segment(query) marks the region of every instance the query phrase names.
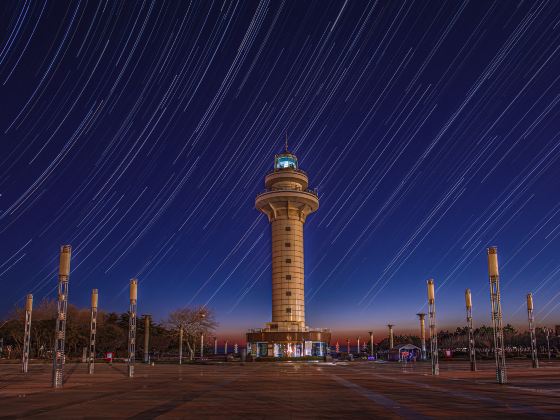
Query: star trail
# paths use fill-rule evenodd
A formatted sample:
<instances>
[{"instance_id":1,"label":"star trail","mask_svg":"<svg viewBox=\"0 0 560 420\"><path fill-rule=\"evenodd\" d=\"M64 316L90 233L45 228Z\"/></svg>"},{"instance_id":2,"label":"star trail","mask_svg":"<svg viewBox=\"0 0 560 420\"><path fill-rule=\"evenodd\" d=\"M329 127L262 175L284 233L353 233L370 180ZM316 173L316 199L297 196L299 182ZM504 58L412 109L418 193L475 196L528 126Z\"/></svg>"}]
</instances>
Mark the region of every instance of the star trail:
<instances>
[{"instance_id":1,"label":"star trail","mask_svg":"<svg viewBox=\"0 0 560 420\"><path fill-rule=\"evenodd\" d=\"M55 296L59 245L72 243L73 259L69 293L71 303L86 307L92 287L98 288L100 309L125 312L129 278L139 277L138 311L162 319L172 310L185 305L207 305L215 309L221 330L237 334L270 318L270 230L267 219L254 208L255 195L264 189L264 175L272 169L274 154L283 151L285 137L320 197L322 207L306 221L305 238L307 316L311 325L347 331L374 327L384 332L388 321L402 328L416 328L416 314L426 302L426 278L435 277L440 325L464 325L463 289L472 288L475 323L490 322L486 246L499 246L505 322L523 323L525 294L533 291L537 323L558 323L560 300L560 3L553 1L484 2L462 1L20 1L0 2L0 315L5 315L30 292L38 299Z\"/></svg>"}]
</instances>

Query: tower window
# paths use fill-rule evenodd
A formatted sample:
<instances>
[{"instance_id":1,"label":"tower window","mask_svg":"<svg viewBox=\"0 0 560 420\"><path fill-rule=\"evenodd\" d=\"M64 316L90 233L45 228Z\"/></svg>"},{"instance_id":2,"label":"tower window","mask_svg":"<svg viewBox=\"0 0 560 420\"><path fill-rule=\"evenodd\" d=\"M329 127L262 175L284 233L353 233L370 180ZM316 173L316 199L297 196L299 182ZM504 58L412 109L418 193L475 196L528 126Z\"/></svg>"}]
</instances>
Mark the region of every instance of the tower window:
<instances>
[{"instance_id":1,"label":"tower window","mask_svg":"<svg viewBox=\"0 0 560 420\"><path fill-rule=\"evenodd\" d=\"M291 308L286 308L286 313L291 314Z\"/></svg>"},{"instance_id":2,"label":"tower window","mask_svg":"<svg viewBox=\"0 0 560 420\"><path fill-rule=\"evenodd\" d=\"M292 295L291 291L286 291L286 296L291 296Z\"/></svg>"},{"instance_id":3,"label":"tower window","mask_svg":"<svg viewBox=\"0 0 560 420\"><path fill-rule=\"evenodd\" d=\"M291 275L286 275L286 280L291 280Z\"/></svg>"},{"instance_id":4,"label":"tower window","mask_svg":"<svg viewBox=\"0 0 560 420\"><path fill-rule=\"evenodd\" d=\"M285 245L285 247L289 247L292 245L288 242L286 242Z\"/></svg>"},{"instance_id":5,"label":"tower window","mask_svg":"<svg viewBox=\"0 0 560 420\"><path fill-rule=\"evenodd\" d=\"M291 263L291 259L289 258L288 258L284 261L289 264Z\"/></svg>"},{"instance_id":6,"label":"tower window","mask_svg":"<svg viewBox=\"0 0 560 420\"><path fill-rule=\"evenodd\" d=\"M291 231L291 227L290 226L286 226L285 229L285 231Z\"/></svg>"}]
</instances>

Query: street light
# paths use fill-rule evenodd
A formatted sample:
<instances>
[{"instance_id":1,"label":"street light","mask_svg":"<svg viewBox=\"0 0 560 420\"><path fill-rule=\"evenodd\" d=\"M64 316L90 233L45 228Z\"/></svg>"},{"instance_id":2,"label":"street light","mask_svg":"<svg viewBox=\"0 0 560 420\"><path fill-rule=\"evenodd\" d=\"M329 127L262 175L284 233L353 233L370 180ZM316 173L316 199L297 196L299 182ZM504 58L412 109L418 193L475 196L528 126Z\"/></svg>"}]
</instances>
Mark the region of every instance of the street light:
<instances>
[{"instance_id":1,"label":"street light","mask_svg":"<svg viewBox=\"0 0 560 420\"><path fill-rule=\"evenodd\" d=\"M551 329L547 328L549 327L544 327L543 330L545 334L547 342L547 347L548 357L549 361L551 358L550 341L549 342Z\"/></svg>"},{"instance_id":2,"label":"street light","mask_svg":"<svg viewBox=\"0 0 560 420\"><path fill-rule=\"evenodd\" d=\"M200 349L200 355L202 361L203 355L204 336L204 335L202 327L202 321L201 320L201 338ZM203 311L201 311L200 314L201 319L202 320L206 317L206 313Z\"/></svg>"}]
</instances>

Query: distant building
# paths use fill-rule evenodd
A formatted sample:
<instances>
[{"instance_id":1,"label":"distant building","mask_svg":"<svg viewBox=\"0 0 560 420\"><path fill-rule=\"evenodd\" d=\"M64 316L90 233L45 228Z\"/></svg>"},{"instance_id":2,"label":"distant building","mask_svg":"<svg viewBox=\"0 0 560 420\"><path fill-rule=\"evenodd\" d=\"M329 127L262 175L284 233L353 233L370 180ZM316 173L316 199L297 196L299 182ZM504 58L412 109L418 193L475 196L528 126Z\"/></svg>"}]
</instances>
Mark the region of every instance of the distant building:
<instances>
[{"instance_id":1,"label":"distant building","mask_svg":"<svg viewBox=\"0 0 560 420\"><path fill-rule=\"evenodd\" d=\"M258 210L266 214L271 225L272 235L272 322L266 324L266 328L250 330L247 334L247 347L250 354L257 357L288 357L321 356L326 355L331 336L330 330L309 328L305 323L304 280L304 254L303 227L308 215L316 211L320 207L317 192L308 189L308 175L299 169L297 157L286 148L286 152L275 156L274 170L265 176L265 191L257 195L255 205Z\"/></svg>"}]
</instances>

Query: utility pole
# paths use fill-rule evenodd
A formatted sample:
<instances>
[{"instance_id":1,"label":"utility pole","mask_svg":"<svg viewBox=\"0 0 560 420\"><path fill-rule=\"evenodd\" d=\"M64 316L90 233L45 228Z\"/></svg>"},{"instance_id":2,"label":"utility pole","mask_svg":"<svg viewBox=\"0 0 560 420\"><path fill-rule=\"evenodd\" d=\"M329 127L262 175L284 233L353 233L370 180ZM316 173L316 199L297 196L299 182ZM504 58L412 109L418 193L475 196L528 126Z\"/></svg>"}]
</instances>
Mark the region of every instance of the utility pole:
<instances>
[{"instance_id":1,"label":"utility pole","mask_svg":"<svg viewBox=\"0 0 560 420\"><path fill-rule=\"evenodd\" d=\"M426 355L426 343L425 322L425 318L426 314L424 313L418 313L417 315L419 318L420 324L420 328L421 350L421 360L426 360L427 356Z\"/></svg>"},{"instance_id":2,"label":"utility pole","mask_svg":"<svg viewBox=\"0 0 560 420\"><path fill-rule=\"evenodd\" d=\"M533 308L534 310L533 304L533 300L532 293L527 293L527 303L528 319L530 336L531 348L532 368L539 368L539 364L538 359L536 337L535 330Z\"/></svg>"},{"instance_id":3,"label":"utility pole","mask_svg":"<svg viewBox=\"0 0 560 420\"><path fill-rule=\"evenodd\" d=\"M435 297L435 288L433 279L429 279L427 282L428 299L429 317L430 344L431 346L431 355L432 375L439 375L439 367L438 352L437 339L436 320Z\"/></svg>"},{"instance_id":4,"label":"utility pole","mask_svg":"<svg viewBox=\"0 0 560 420\"><path fill-rule=\"evenodd\" d=\"M149 349L150 327L150 315L145 314L144 317L144 363L149 363Z\"/></svg>"},{"instance_id":5,"label":"utility pole","mask_svg":"<svg viewBox=\"0 0 560 420\"><path fill-rule=\"evenodd\" d=\"M28 294L26 298L25 315L24 339L23 343L22 364L22 372L27 374L28 370L28 366L30 349L30 336L31 324L33 301L33 294Z\"/></svg>"},{"instance_id":6,"label":"utility pole","mask_svg":"<svg viewBox=\"0 0 560 420\"><path fill-rule=\"evenodd\" d=\"M466 312L468 335L469 351L469 355L470 365L471 371L477 371L476 364L475 345L473 328L472 309L472 298L470 289L466 289L465 294Z\"/></svg>"},{"instance_id":7,"label":"utility pole","mask_svg":"<svg viewBox=\"0 0 560 420\"><path fill-rule=\"evenodd\" d=\"M136 346L136 334L137 300L137 279L130 279L130 297L129 320L128 354L128 375L131 379L134 375L134 369Z\"/></svg>"},{"instance_id":8,"label":"utility pole","mask_svg":"<svg viewBox=\"0 0 560 420\"><path fill-rule=\"evenodd\" d=\"M95 351L96 341L97 313L98 311L98 289L93 289L91 296L91 307L90 330L90 338L88 366L88 370L89 374L93 374L94 370L96 350Z\"/></svg>"},{"instance_id":9,"label":"utility pole","mask_svg":"<svg viewBox=\"0 0 560 420\"><path fill-rule=\"evenodd\" d=\"M488 255L488 265L490 284L491 305L492 309L491 314L493 326L494 340L494 349L496 368L496 379L499 384L503 384L507 383L507 377L505 359L505 344L503 332L503 325L500 293L499 280L499 273L497 253L497 247L490 247L487 249Z\"/></svg>"},{"instance_id":10,"label":"utility pole","mask_svg":"<svg viewBox=\"0 0 560 420\"><path fill-rule=\"evenodd\" d=\"M370 356L373 357L373 349L374 345L373 338L373 331L371 331L369 332L370 340L370 347L371 345L370 352Z\"/></svg>"},{"instance_id":11,"label":"utility pole","mask_svg":"<svg viewBox=\"0 0 560 420\"><path fill-rule=\"evenodd\" d=\"M59 265L58 288L57 313L55 336L55 344L53 364L52 384L54 388L61 388L63 385L63 381L65 358L65 335L67 315L68 290L70 270L71 245L62 245L60 253Z\"/></svg>"}]
</instances>

